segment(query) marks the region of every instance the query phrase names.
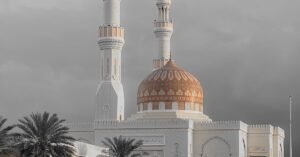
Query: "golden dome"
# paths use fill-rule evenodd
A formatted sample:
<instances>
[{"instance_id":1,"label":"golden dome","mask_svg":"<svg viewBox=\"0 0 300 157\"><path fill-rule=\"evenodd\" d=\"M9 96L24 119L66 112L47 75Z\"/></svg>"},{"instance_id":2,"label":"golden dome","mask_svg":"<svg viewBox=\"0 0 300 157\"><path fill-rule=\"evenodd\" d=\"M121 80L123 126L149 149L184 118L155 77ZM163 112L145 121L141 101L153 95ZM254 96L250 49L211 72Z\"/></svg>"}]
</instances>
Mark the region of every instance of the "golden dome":
<instances>
[{"instance_id":1,"label":"golden dome","mask_svg":"<svg viewBox=\"0 0 300 157\"><path fill-rule=\"evenodd\" d=\"M137 99L139 111L167 110L175 110L195 111L202 112L203 100L203 91L199 81L191 74L183 69L178 67L174 62L170 60L161 68L154 71L141 82L138 89Z\"/></svg>"}]
</instances>

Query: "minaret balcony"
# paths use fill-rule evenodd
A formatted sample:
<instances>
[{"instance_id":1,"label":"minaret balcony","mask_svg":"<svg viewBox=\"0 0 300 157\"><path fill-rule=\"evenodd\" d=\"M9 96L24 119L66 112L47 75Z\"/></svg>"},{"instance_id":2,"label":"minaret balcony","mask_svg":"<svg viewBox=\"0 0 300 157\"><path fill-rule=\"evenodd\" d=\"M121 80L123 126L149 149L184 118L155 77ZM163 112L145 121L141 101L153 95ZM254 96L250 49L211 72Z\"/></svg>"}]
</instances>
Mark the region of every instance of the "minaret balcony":
<instances>
[{"instance_id":1,"label":"minaret balcony","mask_svg":"<svg viewBox=\"0 0 300 157\"><path fill-rule=\"evenodd\" d=\"M158 21L154 21L154 25L155 27L159 27L162 28L160 27L165 28L169 28L173 29L173 23L171 22Z\"/></svg>"},{"instance_id":2,"label":"minaret balcony","mask_svg":"<svg viewBox=\"0 0 300 157\"><path fill-rule=\"evenodd\" d=\"M112 26L102 26L100 27L99 28L99 38L113 37L120 38L124 38L124 28L120 27Z\"/></svg>"},{"instance_id":3,"label":"minaret balcony","mask_svg":"<svg viewBox=\"0 0 300 157\"><path fill-rule=\"evenodd\" d=\"M100 49L119 49L121 50L123 46L124 42L125 44L124 37L124 28L115 26L103 26L99 27L99 38L98 43L100 47Z\"/></svg>"},{"instance_id":4,"label":"minaret balcony","mask_svg":"<svg viewBox=\"0 0 300 157\"><path fill-rule=\"evenodd\" d=\"M165 22L159 21L155 21L154 24L154 32L157 37L165 36L169 36L169 38L172 34L173 30L173 23L171 22Z\"/></svg>"},{"instance_id":5,"label":"minaret balcony","mask_svg":"<svg viewBox=\"0 0 300 157\"><path fill-rule=\"evenodd\" d=\"M159 5L160 4L171 4L171 0L157 0L157 4Z\"/></svg>"}]
</instances>

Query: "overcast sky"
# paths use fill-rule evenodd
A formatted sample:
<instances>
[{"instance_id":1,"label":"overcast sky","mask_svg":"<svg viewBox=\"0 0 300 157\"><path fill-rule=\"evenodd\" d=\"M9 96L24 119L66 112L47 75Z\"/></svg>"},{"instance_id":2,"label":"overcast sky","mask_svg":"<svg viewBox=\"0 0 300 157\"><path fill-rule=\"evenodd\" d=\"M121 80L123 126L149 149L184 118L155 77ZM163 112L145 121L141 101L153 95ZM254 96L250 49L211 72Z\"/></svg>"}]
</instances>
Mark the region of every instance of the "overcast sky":
<instances>
[{"instance_id":1,"label":"overcast sky","mask_svg":"<svg viewBox=\"0 0 300 157\"><path fill-rule=\"evenodd\" d=\"M174 20L174 32L171 45L174 58L178 65L195 75L200 81L204 89L204 103L205 113L215 120L240 120L252 124L270 123L284 128L288 134L288 95L294 95L294 119L300 119L299 101L300 97L300 69L300 4L300 0L173 0L172 11L172 16ZM71 121L91 121L94 117L95 95L99 74L100 57L97 43L97 30L102 21L103 6L101 0L0 0L0 115L9 118L11 123L29 113L44 110L57 113ZM139 83L152 69L152 59L157 56L156 42L153 32L153 21L156 17L155 0L122 0L122 24L126 31L126 42L122 54L123 81L125 93L127 117L136 111L136 91ZM295 135L295 148L300 148L299 135ZM300 132L300 123L295 121L294 133ZM300 156L300 150L295 150L295 156Z\"/></svg>"}]
</instances>

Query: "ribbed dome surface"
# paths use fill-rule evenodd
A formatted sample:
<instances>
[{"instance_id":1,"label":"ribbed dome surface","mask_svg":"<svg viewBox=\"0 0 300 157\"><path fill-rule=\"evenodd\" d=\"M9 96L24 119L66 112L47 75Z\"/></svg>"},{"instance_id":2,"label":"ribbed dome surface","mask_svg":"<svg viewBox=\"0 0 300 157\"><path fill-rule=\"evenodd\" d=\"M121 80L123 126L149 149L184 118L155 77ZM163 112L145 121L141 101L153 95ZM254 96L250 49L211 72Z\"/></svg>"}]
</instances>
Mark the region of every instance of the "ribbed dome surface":
<instances>
[{"instance_id":1,"label":"ribbed dome surface","mask_svg":"<svg viewBox=\"0 0 300 157\"><path fill-rule=\"evenodd\" d=\"M138 100L139 111L152 110L181 110L198 111L202 112L203 97L203 93L202 88L199 81L191 74L179 67L170 59L165 66L161 68L154 71L141 82L138 89Z\"/></svg>"}]
</instances>

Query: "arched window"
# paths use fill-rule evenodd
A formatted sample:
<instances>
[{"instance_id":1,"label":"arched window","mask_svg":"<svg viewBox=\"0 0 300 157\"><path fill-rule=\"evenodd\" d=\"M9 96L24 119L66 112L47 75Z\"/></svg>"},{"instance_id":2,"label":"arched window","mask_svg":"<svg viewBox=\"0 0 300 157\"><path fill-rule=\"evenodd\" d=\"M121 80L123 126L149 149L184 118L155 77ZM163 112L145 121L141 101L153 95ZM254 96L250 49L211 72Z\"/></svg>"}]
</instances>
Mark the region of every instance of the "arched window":
<instances>
[{"instance_id":1,"label":"arched window","mask_svg":"<svg viewBox=\"0 0 300 157\"><path fill-rule=\"evenodd\" d=\"M224 139L220 137L216 136L209 139L202 145L201 153L201 157L232 157L231 150L229 143Z\"/></svg>"}]
</instances>

